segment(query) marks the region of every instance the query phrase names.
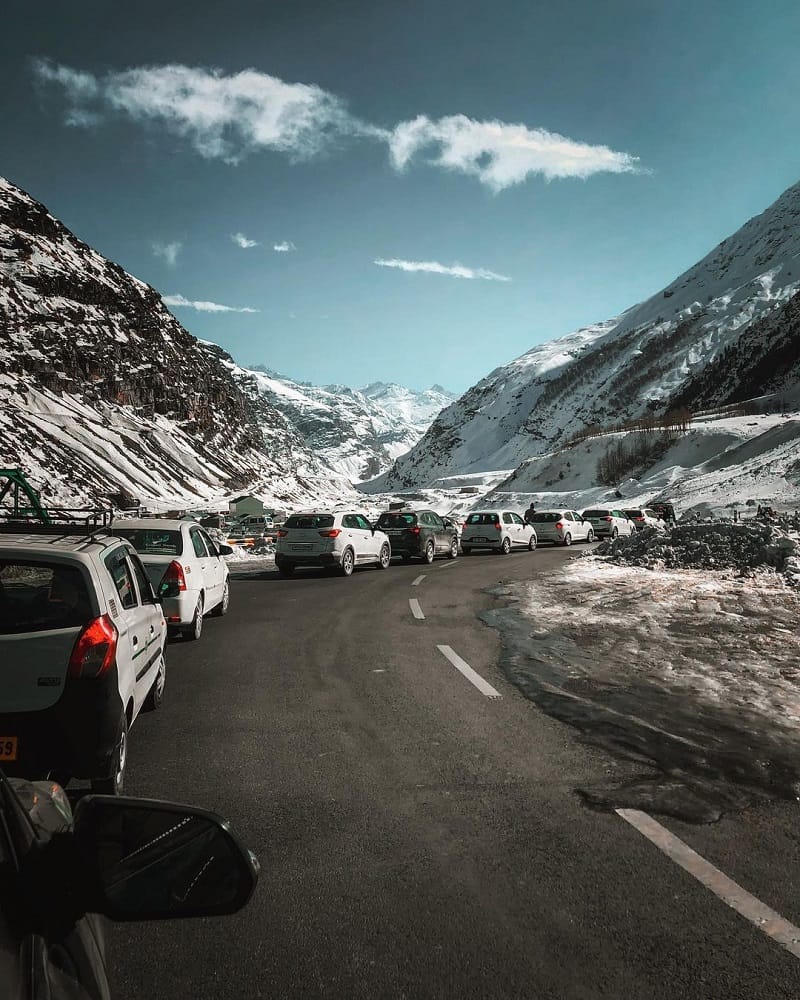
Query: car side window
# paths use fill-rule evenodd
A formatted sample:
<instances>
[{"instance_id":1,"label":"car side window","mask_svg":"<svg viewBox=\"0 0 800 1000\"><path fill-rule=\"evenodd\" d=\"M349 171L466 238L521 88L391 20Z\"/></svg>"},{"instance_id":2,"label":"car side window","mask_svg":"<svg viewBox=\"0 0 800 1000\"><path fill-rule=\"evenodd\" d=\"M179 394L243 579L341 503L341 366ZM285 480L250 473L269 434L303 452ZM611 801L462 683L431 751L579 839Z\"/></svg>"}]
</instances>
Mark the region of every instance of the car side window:
<instances>
[{"instance_id":1,"label":"car side window","mask_svg":"<svg viewBox=\"0 0 800 1000\"><path fill-rule=\"evenodd\" d=\"M503 515L503 522L507 524L512 524L514 523L512 515L510 513L504 512Z\"/></svg>"},{"instance_id":2,"label":"car side window","mask_svg":"<svg viewBox=\"0 0 800 1000\"><path fill-rule=\"evenodd\" d=\"M357 519L355 515L347 514L342 517L342 528L353 529L359 527Z\"/></svg>"},{"instance_id":3,"label":"car side window","mask_svg":"<svg viewBox=\"0 0 800 1000\"><path fill-rule=\"evenodd\" d=\"M208 552L211 556L217 555L216 545L211 539L203 530L197 533L199 533L205 544Z\"/></svg>"},{"instance_id":4,"label":"car side window","mask_svg":"<svg viewBox=\"0 0 800 1000\"><path fill-rule=\"evenodd\" d=\"M444 523L440 516L435 513L430 513L429 516L432 525L439 529L444 529Z\"/></svg>"},{"instance_id":5,"label":"car side window","mask_svg":"<svg viewBox=\"0 0 800 1000\"><path fill-rule=\"evenodd\" d=\"M369 522L363 515L357 514L355 518L357 526L363 530L372 531L372 526Z\"/></svg>"},{"instance_id":6,"label":"car side window","mask_svg":"<svg viewBox=\"0 0 800 1000\"><path fill-rule=\"evenodd\" d=\"M133 579L126 558L126 551L122 548L117 548L105 557L104 562L111 576L118 594L123 609L132 609L138 605Z\"/></svg>"},{"instance_id":7,"label":"car side window","mask_svg":"<svg viewBox=\"0 0 800 1000\"><path fill-rule=\"evenodd\" d=\"M137 585L141 604L152 604L157 603L152 595L152 589L144 567L138 557L134 554L129 552L128 557Z\"/></svg>"},{"instance_id":8,"label":"car side window","mask_svg":"<svg viewBox=\"0 0 800 1000\"><path fill-rule=\"evenodd\" d=\"M198 530L191 530L190 535L195 555L200 558L204 558L208 556L208 552L201 534Z\"/></svg>"}]
</instances>

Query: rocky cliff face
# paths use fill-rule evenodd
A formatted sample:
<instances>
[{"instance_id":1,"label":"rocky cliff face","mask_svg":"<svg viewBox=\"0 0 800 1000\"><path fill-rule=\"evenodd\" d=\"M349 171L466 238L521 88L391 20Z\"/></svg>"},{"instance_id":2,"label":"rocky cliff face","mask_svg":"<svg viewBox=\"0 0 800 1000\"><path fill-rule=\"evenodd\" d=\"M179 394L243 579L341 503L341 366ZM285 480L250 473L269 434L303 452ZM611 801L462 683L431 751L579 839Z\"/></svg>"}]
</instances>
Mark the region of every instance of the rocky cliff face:
<instances>
[{"instance_id":1,"label":"rocky cliff face","mask_svg":"<svg viewBox=\"0 0 800 1000\"><path fill-rule=\"evenodd\" d=\"M650 413L660 414L676 406L701 407L721 402L735 402L770 391L794 393L798 383L800 258L800 183L787 190L768 210L750 221L662 291L618 317L538 347L492 372L440 415L417 446L384 475L363 488L371 492L389 488L422 486L442 476L515 469L522 461L551 452L591 426L603 428Z\"/></svg>"},{"instance_id":2,"label":"rocky cliff face","mask_svg":"<svg viewBox=\"0 0 800 1000\"><path fill-rule=\"evenodd\" d=\"M186 503L254 487L283 501L310 499L324 485L332 493L331 470L311 452L286 421L250 384L237 382L219 353L194 339L169 312L155 291L81 242L40 204L7 181L0 179L0 464L23 466L53 499L83 502L123 490L150 503Z\"/></svg>"}]
</instances>

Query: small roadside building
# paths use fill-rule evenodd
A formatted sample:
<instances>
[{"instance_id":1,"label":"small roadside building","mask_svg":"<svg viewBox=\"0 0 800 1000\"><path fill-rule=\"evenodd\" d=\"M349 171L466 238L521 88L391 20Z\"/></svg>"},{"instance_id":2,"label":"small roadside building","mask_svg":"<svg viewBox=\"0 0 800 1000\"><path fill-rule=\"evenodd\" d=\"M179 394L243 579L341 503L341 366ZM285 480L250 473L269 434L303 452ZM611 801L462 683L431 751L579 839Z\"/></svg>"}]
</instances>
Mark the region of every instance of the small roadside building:
<instances>
[{"instance_id":1,"label":"small roadside building","mask_svg":"<svg viewBox=\"0 0 800 1000\"><path fill-rule=\"evenodd\" d=\"M265 512L263 501L252 495L247 494L236 498L229 502L229 513L238 518L254 515L259 516L263 516Z\"/></svg>"}]
</instances>

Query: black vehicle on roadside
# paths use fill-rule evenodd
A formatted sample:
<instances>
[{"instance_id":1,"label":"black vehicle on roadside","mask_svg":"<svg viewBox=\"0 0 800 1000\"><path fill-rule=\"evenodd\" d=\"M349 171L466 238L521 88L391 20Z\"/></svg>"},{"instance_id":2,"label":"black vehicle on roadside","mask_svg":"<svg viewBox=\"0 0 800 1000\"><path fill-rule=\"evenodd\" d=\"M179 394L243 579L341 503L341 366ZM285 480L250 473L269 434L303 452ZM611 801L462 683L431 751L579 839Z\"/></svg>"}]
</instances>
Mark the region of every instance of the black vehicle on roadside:
<instances>
[{"instance_id":1,"label":"black vehicle on roadside","mask_svg":"<svg viewBox=\"0 0 800 1000\"><path fill-rule=\"evenodd\" d=\"M432 563L436 555L444 555L452 559L458 557L459 545L458 531L453 521L430 510L407 507L383 512L375 525L389 537L393 556L401 556L405 562L413 558L419 558L428 563Z\"/></svg>"},{"instance_id":2,"label":"black vehicle on roadside","mask_svg":"<svg viewBox=\"0 0 800 1000\"><path fill-rule=\"evenodd\" d=\"M674 507L672 503L668 501L654 501L647 505L648 509L652 510L665 524L670 525L677 523L677 519Z\"/></svg>"}]
</instances>

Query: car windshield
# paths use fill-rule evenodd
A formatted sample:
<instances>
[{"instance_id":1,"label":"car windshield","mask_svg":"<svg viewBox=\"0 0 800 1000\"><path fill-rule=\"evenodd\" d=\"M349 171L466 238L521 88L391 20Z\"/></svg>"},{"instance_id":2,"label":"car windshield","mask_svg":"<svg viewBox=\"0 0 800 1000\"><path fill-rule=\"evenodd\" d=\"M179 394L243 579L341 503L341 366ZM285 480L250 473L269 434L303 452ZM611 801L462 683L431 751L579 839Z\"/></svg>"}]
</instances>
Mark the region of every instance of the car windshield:
<instances>
[{"instance_id":1,"label":"car windshield","mask_svg":"<svg viewBox=\"0 0 800 1000\"><path fill-rule=\"evenodd\" d=\"M537 512L531 515L528 515L528 521L535 523L554 523L558 521L562 518L561 512L543 511L541 512Z\"/></svg>"},{"instance_id":2,"label":"car windshield","mask_svg":"<svg viewBox=\"0 0 800 1000\"><path fill-rule=\"evenodd\" d=\"M119 528L114 526L114 534L129 540L139 554L146 555L183 555L183 541L181 531L172 529L142 528Z\"/></svg>"},{"instance_id":3,"label":"car windshield","mask_svg":"<svg viewBox=\"0 0 800 1000\"><path fill-rule=\"evenodd\" d=\"M403 513L397 512L384 512L380 517L378 523L378 528L404 528L415 525L417 520L416 514L407 512Z\"/></svg>"},{"instance_id":4,"label":"car windshield","mask_svg":"<svg viewBox=\"0 0 800 1000\"><path fill-rule=\"evenodd\" d=\"M469 515L466 523L470 525L483 525L494 524L498 522L498 515L495 513L474 513Z\"/></svg>"},{"instance_id":5,"label":"car windshield","mask_svg":"<svg viewBox=\"0 0 800 1000\"><path fill-rule=\"evenodd\" d=\"M583 517L585 518L602 517L609 516L611 513L609 509L590 509L583 512Z\"/></svg>"},{"instance_id":6,"label":"car windshield","mask_svg":"<svg viewBox=\"0 0 800 1000\"><path fill-rule=\"evenodd\" d=\"M334 517L330 514L309 514L299 515L291 515L287 520L284 526L285 529L314 529L329 528L333 526L334 522Z\"/></svg>"},{"instance_id":7,"label":"car windshield","mask_svg":"<svg viewBox=\"0 0 800 1000\"><path fill-rule=\"evenodd\" d=\"M77 567L51 563L3 559L0 563L0 634L9 634L46 631L84 626L93 616L86 583L82 573Z\"/></svg>"}]
</instances>

